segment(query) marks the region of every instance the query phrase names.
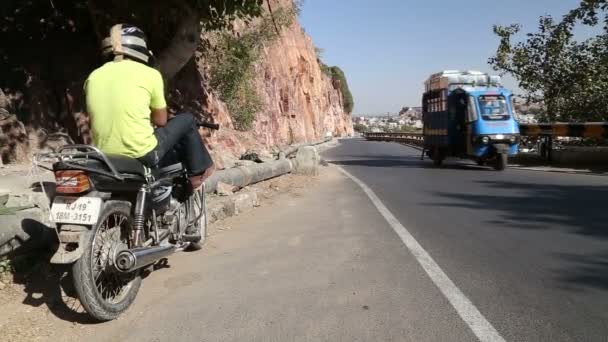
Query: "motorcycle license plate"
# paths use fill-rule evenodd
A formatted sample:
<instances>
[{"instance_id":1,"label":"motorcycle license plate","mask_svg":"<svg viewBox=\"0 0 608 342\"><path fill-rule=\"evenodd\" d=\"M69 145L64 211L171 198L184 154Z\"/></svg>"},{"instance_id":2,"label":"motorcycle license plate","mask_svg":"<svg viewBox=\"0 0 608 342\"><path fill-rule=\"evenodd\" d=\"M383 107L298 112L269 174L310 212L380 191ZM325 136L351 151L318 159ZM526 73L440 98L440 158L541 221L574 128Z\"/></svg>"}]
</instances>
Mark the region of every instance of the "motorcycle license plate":
<instances>
[{"instance_id":1,"label":"motorcycle license plate","mask_svg":"<svg viewBox=\"0 0 608 342\"><path fill-rule=\"evenodd\" d=\"M78 197L56 196L54 199L51 209L52 218L55 223L89 225L93 225L97 223L102 205L102 199L94 197Z\"/></svg>"}]
</instances>

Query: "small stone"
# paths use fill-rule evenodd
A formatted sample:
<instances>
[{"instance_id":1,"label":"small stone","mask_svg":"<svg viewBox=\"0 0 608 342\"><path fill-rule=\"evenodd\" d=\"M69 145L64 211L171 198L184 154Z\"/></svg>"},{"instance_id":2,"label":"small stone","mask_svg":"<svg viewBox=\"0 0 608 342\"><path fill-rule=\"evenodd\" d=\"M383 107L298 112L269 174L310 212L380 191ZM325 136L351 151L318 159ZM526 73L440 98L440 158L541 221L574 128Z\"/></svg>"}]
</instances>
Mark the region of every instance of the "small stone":
<instances>
[{"instance_id":1,"label":"small stone","mask_svg":"<svg viewBox=\"0 0 608 342\"><path fill-rule=\"evenodd\" d=\"M235 214L238 215L242 213L247 212L253 209L257 200L257 196L253 193L243 193L235 196L234 198Z\"/></svg>"},{"instance_id":2,"label":"small stone","mask_svg":"<svg viewBox=\"0 0 608 342\"><path fill-rule=\"evenodd\" d=\"M221 196L229 196L233 194L235 189L236 188L232 185L226 183L220 182L218 182L216 189L216 193Z\"/></svg>"}]
</instances>

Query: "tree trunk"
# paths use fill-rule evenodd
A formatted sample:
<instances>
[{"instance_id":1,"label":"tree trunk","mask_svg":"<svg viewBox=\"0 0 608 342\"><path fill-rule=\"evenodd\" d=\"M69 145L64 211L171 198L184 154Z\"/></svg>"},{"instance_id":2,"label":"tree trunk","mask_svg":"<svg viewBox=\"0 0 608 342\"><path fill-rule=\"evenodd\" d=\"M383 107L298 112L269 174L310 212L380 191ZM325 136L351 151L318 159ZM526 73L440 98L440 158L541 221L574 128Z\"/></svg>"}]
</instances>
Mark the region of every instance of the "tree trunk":
<instances>
[{"instance_id":1,"label":"tree trunk","mask_svg":"<svg viewBox=\"0 0 608 342\"><path fill-rule=\"evenodd\" d=\"M9 100L1 89L0 90L0 115L9 113L9 107L10 103Z\"/></svg>"},{"instance_id":2,"label":"tree trunk","mask_svg":"<svg viewBox=\"0 0 608 342\"><path fill-rule=\"evenodd\" d=\"M184 15L179 24L176 32L169 45L160 55L158 61L161 72L164 78L168 80L174 77L186 64L194 55L200 43L201 30L200 19L198 12L188 6L184 6Z\"/></svg>"}]
</instances>

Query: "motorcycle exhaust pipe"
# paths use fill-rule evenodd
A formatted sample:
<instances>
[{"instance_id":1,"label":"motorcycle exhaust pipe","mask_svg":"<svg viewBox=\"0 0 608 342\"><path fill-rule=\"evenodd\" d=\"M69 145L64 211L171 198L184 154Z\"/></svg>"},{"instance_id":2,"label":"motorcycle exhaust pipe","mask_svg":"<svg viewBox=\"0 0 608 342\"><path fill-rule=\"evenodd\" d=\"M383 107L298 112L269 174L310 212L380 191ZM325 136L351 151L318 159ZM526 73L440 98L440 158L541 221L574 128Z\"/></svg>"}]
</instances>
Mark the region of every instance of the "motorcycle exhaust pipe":
<instances>
[{"instance_id":1,"label":"motorcycle exhaust pipe","mask_svg":"<svg viewBox=\"0 0 608 342\"><path fill-rule=\"evenodd\" d=\"M133 249L120 251L115 258L115 264L117 269L122 272L131 272L154 263L159 260L173 254L176 250L176 246L160 246L156 247L135 248Z\"/></svg>"}]
</instances>

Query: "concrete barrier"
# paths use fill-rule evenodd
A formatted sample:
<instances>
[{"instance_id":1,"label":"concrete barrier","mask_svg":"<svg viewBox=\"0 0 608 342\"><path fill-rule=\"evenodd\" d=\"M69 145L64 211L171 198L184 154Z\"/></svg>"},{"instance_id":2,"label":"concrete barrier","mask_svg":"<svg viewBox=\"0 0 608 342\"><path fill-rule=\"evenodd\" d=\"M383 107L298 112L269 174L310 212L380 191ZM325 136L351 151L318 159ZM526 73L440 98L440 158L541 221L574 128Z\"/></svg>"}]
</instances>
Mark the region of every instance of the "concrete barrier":
<instances>
[{"instance_id":1,"label":"concrete barrier","mask_svg":"<svg viewBox=\"0 0 608 342\"><path fill-rule=\"evenodd\" d=\"M326 137L328 138L311 143L306 143L293 145L282 151L282 154L286 157L288 157L293 154L297 152L300 148L308 146L315 146L323 144L331 141L334 139L331 137Z\"/></svg>"},{"instance_id":2,"label":"concrete barrier","mask_svg":"<svg viewBox=\"0 0 608 342\"><path fill-rule=\"evenodd\" d=\"M234 186L240 188L289 173L293 170L293 167L291 161L287 159L280 159L275 161L267 163L262 163L249 166L238 167L230 169L218 171L207 179L205 189L207 193L215 192L217 187L218 182L229 184Z\"/></svg>"},{"instance_id":3,"label":"concrete barrier","mask_svg":"<svg viewBox=\"0 0 608 342\"><path fill-rule=\"evenodd\" d=\"M300 148L297 153L294 162L294 172L301 175L316 176L319 174L320 157L317 149L313 146L306 146Z\"/></svg>"}]
</instances>

